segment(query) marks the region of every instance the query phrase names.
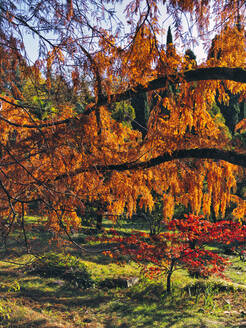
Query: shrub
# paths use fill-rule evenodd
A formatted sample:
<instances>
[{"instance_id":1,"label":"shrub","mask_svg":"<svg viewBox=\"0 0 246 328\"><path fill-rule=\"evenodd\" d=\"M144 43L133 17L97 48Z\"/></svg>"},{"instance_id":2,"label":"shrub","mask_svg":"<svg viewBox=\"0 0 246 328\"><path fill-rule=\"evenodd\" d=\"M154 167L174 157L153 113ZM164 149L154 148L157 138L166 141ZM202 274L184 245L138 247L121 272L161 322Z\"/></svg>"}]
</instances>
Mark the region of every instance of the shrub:
<instances>
[{"instance_id":1,"label":"shrub","mask_svg":"<svg viewBox=\"0 0 246 328\"><path fill-rule=\"evenodd\" d=\"M49 252L39 258L26 268L26 272L34 274L38 274L43 277L56 277L62 279L66 281L72 285L79 288L88 288L93 286L93 281L90 275L87 270L86 266L77 258L73 256L51 252Z\"/></svg>"}]
</instances>

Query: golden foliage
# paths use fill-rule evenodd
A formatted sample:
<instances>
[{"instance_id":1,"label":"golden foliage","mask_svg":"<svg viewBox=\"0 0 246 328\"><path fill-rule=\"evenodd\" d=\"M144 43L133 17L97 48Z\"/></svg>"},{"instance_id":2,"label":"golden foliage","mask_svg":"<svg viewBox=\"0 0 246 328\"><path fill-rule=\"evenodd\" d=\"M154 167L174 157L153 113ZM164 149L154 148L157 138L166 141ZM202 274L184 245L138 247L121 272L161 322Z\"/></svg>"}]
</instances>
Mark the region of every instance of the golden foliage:
<instances>
[{"instance_id":1,"label":"golden foliage","mask_svg":"<svg viewBox=\"0 0 246 328\"><path fill-rule=\"evenodd\" d=\"M98 167L132 162L141 163L167 152L171 154L177 150L206 148L231 149L232 145L224 124L211 116L209 111L215 102L216 97L225 104L229 101L228 90L233 94L240 94L242 99L246 97L246 84L233 82L211 80L188 83L182 79L182 72L190 68L188 59L172 47L172 51L158 45L158 39L163 32L158 23L159 15L157 1L150 0L146 9L148 14L142 15L137 22L131 17L138 13L142 5L142 1L130 1L126 9L128 23L136 33L129 33L126 46L120 45L117 33L113 34L107 29L99 28L97 48L90 53L84 50L83 66L84 74L94 74L94 95L98 95L101 87L104 96L110 100L110 95L123 92L130 88L137 90L139 86L145 87L153 79L168 75L172 76L163 90L149 92L148 98L155 96L158 100L150 114L147 134L143 141L141 133L113 120L107 106L88 105L89 115L76 114L69 103L57 109L52 117L43 121L34 117L29 110L10 97L4 96L0 113L0 195L2 204L0 210L2 217L15 213L21 216L23 204L35 200L39 202L39 209L47 220L47 225L57 231L61 230L61 222L69 229L79 227L80 221L75 211L87 201L100 201L112 215L133 215L138 205L146 211L152 211L155 205L154 193L163 196L163 216L166 221L173 217L175 204L182 204L190 208L195 215L201 213L210 217L212 208L216 216L224 217L227 209L233 201L237 206L232 213L236 218L243 219L246 213L246 206L244 201L235 196L237 180L242 178L242 172L235 166L223 161L185 159L168 162L149 169L117 171L107 170L101 171ZM245 30L235 27L235 17L228 19L227 27L215 38L208 60L199 67L238 67L245 68ZM63 46L54 46L47 54L46 60L36 62L34 66L28 69L23 69L23 74L35 79L33 86L45 84L40 72L45 66L46 72L46 86L50 93L53 69L60 65L70 64L62 50ZM172 13L175 8L196 18L200 31L209 27L209 1L169 0L167 9ZM71 23L75 13L72 0L69 0L66 7L67 27ZM77 66L70 71L75 89L79 92L80 74ZM0 57L0 75L4 70L4 65L10 66L11 62ZM12 88L16 98L21 99L22 93L13 83ZM32 97L32 90L27 90L31 84L30 78L26 83L26 98ZM237 125L237 130L245 130L245 119ZM69 52L74 40L66 38L66 45ZM51 125L59 120L69 119L67 123ZM14 53L9 50L12 56L13 71L16 64ZM215 7L225 3L218 0ZM226 13L219 13L221 20ZM80 44L80 50L85 46Z\"/></svg>"}]
</instances>

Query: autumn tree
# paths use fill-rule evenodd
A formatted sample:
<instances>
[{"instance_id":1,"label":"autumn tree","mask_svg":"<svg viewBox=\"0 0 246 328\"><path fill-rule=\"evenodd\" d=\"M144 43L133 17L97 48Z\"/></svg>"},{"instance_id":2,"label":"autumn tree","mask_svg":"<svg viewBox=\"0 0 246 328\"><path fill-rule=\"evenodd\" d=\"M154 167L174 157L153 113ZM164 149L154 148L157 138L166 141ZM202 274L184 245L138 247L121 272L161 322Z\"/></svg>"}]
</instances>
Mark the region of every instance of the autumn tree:
<instances>
[{"instance_id":1,"label":"autumn tree","mask_svg":"<svg viewBox=\"0 0 246 328\"><path fill-rule=\"evenodd\" d=\"M233 0L203 1L180 0L158 1L151 0L131 1L121 5L119 1L105 1L70 0L65 3L59 0L11 1L0 1L0 39L2 50L7 56L1 56L0 77L2 107L0 113L0 178L1 218L8 221L9 227L17 217L24 218L29 202L38 201L41 213L49 219L45 224L57 232L64 230L68 233L71 227L78 228L80 221L76 214L79 207L82 213L86 202L92 202L99 199L101 204L106 204L108 214L119 215L125 212L131 217L137 206L151 212L155 205L154 192L162 197L164 220L172 219L175 204L182 204L195 214L202 213L209 217L212 208L215 216L224 216L226 209L232 202L235 206L233 214L236 219L244 219L246 212L246 202L236 194L237 182L244 178L246 162L245 150L241 142L232 143L221 122L215 119L209 112L216 99L226 104L229 100L228 93L240 95L240 101L246 97L245 44L245 32L243 25L245 10L244 1ZM128 101L140 94L146 94L150 97L164 95L151 110L144 139L140 132L120 123L112 117L112 104ZM168 16L172 22L174 38L188 49L195 40L191 27L195 26L201 40L206 45L205 52L211 47L210 30L211 17L215 19L214 32L219 33L227 26L227 35L222 31L220 46L214 45L214 51L220 51L219 57L212 57L198 65L191 65L191 59L176 47L163 46L162 37L167 35L168 26L161 24ZM25 78L34 90L42 78L55 111L45 119L34 114L38 107L35 101L23 101L23 91L17 82L15 67L21 69L21 79ZM59 83L63 84L63 90L72 88L75 95L80 93L86 78L90 101L83 110L75 112L72 100L66 97L54 103L51 90L59 90ZM28 33L33 35L33 43L37 42L39 56L34 62L28 51L25 37ZM183 16L190 18L191 25L186 32ZM241 132L245 129L246 124L244 120L236 126ZM176 85L177 92L168 92L169 85ZM15 87L15 93L9 93L10 85ZM238 13L242 27L238 30Z\"/></svg>"},{"instance_id":2,"label":"autumn tree","mask_svg":"<svg viewBox=\"0 0 246 328\"><path fill-rule=\"evenodd\" d=\"M232 248L236 249L236 244L240 245L239 249L244 251L244 242L246 235L246 228L238 222L223 221L212 223L200 216L197 216L189 214L182 218L170 220L166 226L166 231L154 236L144 232L135 231L129 237L122 236L115 230L110 231L111 234L110 241L120 243L120 258L123 254L128 258L133 259L141 265L143 272L151 278L153 278L161 274L165 274L167 292L171 293L171 280L173 272L181 268L187 269L192 276L201 277L205 278L213 274L222 275L226 267L229 263L227 259L217 254L216 250L209 250L206 246L216 242L219 245L233 244ZM106 251L110 256L118 258L119 253L114 253L111 251ZM100 239L107 240L107 234Z\"/></svg>"}]
</instances>

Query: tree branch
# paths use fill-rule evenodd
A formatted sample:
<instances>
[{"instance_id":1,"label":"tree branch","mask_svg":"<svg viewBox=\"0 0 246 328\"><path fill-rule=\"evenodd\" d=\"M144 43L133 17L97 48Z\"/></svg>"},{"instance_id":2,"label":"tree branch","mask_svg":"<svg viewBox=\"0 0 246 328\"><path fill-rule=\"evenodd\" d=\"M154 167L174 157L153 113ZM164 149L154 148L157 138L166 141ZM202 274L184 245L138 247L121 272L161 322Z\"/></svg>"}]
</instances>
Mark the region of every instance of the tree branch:
<instances>
[{"instance_id":1,"label":"tree branch","mask_svg":"<svg viewBox=\"0 0 246 328\"><path fill-rule=\"evenodd\" d=\"M246 83L246 70L241 68L215 67L210 67L208 68L200 68L193 70L189 70L175 75L171 75L165 76L155 79L151 81L145 86L140 85L133 89L129 89L121 93L115 94L108 96L102 96L99 100L95 105L84 112L84 114L88 114L92 111L98 106L121 101L129 99L139 93L151 91L159 89L166 87L169 81L173 83L179 83L183 80L187 82L192 82L206 80L228 80L242 83Z\"/></svg>"},{"instance_id":2,"label":"tree branch","mask_svg":"<svg viewBox=\"0 0 246 328\"><path fill-rule=\"evenodd\" d=\"M204 159L223 160L232 164L244 167L246 168L246 154L239 154L233 151L229 151L211 148L203 148L199 149L191 149L177 150L172 153L165 153L150 160L143 162L130 162L121 164L103 165L94 165L93 167L85 168L80 168L68 174L63 174L56 177L55 181L63 179L68 177L72 177L84 172L95 171L101 172L112 171L121 171L143 169L147 169L161 164L167 162L179 159L189 158Z\"/></svg>"},{"instance_id":3,"label":"tree branch","mask_svg":"<svg viewBox=\"0 0 246 328\"><path fill-rule=\"evenodd\" d=\"M102 105L118 102L129 99L139 93L151 91L159 89L166 87L169 81L173 83L180 83L183 79L187 82L192 82L206 80L228 80L241 83L246 83L246 70L241 68L217 67L211 67L207 68L200 68L193 70L189 70L175 75L171 75L165 76L155 79L151 81L145 86L140 85L137 87L129 89L121 93L109 95L110 96L101 95L97 101L94 106L88 106L89 108L82 114L87 115ZM75 118L70 118L60 121L48 122L44 124L36 125L18 125L11 122L7 122L6 118L1 117L2 120L17 127L34 128L40 128L63 124L66 124ZM4 101L17 107L23 108L26 106L19 105L11 102L7 100L0 96L0 99ZM95 99L92 100L96 101Z\"/></svg>"}]
</instances>

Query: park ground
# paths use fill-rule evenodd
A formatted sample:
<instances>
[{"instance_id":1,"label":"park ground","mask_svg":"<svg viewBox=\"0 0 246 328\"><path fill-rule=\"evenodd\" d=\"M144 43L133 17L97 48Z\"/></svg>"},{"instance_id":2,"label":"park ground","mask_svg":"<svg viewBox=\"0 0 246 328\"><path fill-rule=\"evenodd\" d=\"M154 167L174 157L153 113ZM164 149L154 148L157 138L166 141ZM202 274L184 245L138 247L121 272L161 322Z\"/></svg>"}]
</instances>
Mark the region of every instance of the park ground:
<instances>
[{"instance_id":1,"label":"park ground","mask_svg":"<svg viewBox=\"0 0 246 328\"><path fill-rule=\"evenodd\" d=\"M1 248L0 277L0 327L22 328L27 327L56 328L60 327L103 328L133 328L141 327L145 328L164 327L177 328L181 327L226 328L246 327L246 263L233 255L228 256L231 264L226 270L224 278L214 277L205 280L192 278L183 270L176 271L173 276L172 285L172 294L168 295L165 290L165 279L150 280L142 276L140 269L134 262L129 261L122 264L99 252L82 252L67 243L60 244L50 241L51 233L45 230L35 217L26 218L26 227L27 235L33 254L26 254L25 244L17 227L10 237L7 246L7 251ZM27 266L36 256L50 251L74 255L86 266L95 284L89 288L85 289L76 287L63 280L56 277L45 277L35 274L29 274L25 271ZM101 246L94 243L89 245L86 238L88 234L86 229L72 235L78 244L98 251ZM110 286L102 282L120 278L126 279L139 278L138 282L130 287ZM132 226L129 222L121 225L119 230L126 234ZM105 225L105 229L110 228L111 224L109 220Z\"/></svg>"}]
</instances>

